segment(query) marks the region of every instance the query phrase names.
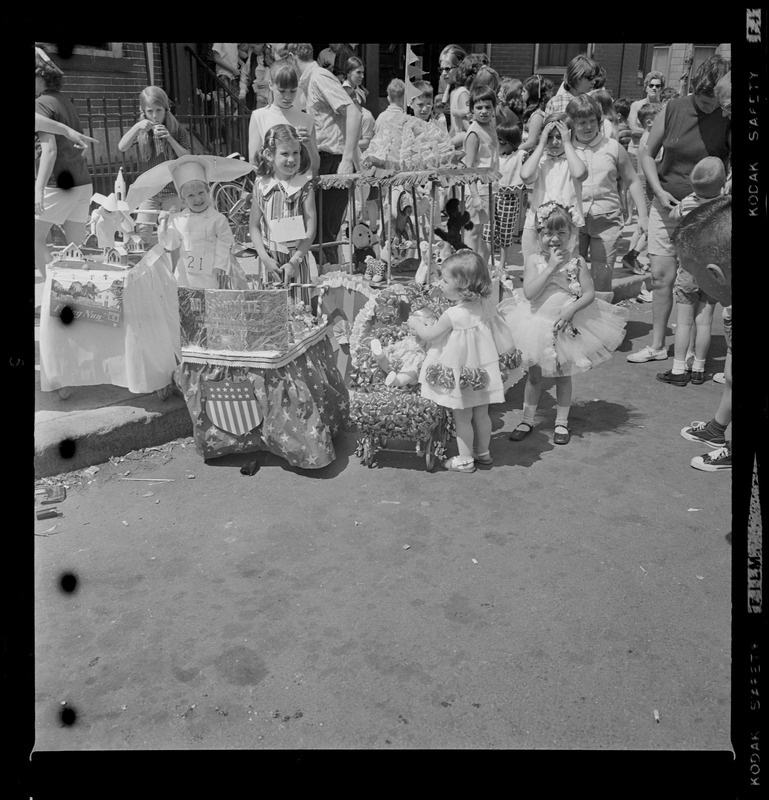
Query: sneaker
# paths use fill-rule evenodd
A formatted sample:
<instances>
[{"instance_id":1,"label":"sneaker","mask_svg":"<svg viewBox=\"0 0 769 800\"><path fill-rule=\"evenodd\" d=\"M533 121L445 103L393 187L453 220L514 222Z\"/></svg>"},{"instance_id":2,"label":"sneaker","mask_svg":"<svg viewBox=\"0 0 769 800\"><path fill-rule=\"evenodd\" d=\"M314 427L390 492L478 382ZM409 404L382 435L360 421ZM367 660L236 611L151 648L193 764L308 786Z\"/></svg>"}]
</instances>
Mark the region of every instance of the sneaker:
<instances>
[{"instance_id":1,"label":"sneaker","mask_svg":"<svg viewBox=\"0 0 769 800\"><path fill-rule=\"evenodd\" d=\"M680 433L683 438L688 440L706 444L712 447L720 447L724 445L726 440L723 434L718 435L714 435L706 431L707 423L702 421L693 421L690 426L683 428Z\"/></svg>"},{"instance_id":2,"label":"sneaker","mask_svg":"<svg viewBox=\"0 0 769 800\"><path fill-rule=\"evenodd\" d=\"M652 349L649 345L640 350L627 356L627 361L633 363L642 363L654 360L666 360L669 358L667 348L663 348L659 350Z\"/></svg>"},{"instance_id":3,"label":"sneaker","mask_svg":"<svg viewBox=\"0 0 769 800\"><path fill-rule=\"evenodd\" d=\"M668 384L682 387L687 385L691 381L690 373L674 374L671 369L667 371L656 375L656 379L660 381Z\"/></svg>"},{"instance_id":4,"label":"sneaker","mask_svg":"<svg viewBox=\"0 0 769 800\"><path fill-rule=\"evenodd\" d=\"M472 473L476 471L475 461L471 460L469 462L462 459L458 456L455 456L443 462L443 466L446 470L467 473Z\"/></svg>"},{"instance_id":5,"label":"sneaker","mask_svg":"<svg viewBox=\"0 0 769 800\"><path fill-rule=\"evenodd\" d=\"M709 472L728 470L732 470L732 458L731 447L727 445L709 453L693 458L691 462L691 466L696 469Z\"/></svg>"},{"instance_id":6,"label":"sneaker","mask_svg":"<svg viewBox=\"0 0 769 800\"><path fill-rule=\"evenodd\" d=\"M650 303L653 302L653 293L648 290L644 281L637 297L637 301L640 302Z\"/></svg>"},{"instance_id":7,"label":"sneaker","mask_svg":"<svg viewBox=\"0 0 769 800\"><path fill-rule=\"evenodd\" d=\"M628 253L622 259L622 265L627 269L637 275L645 275L646 271L638 260L637 257Z\"/></svg>"},{"instance_id":8,"label":"sneaker","mask_svg":"<svg viewBox=\"0 0 769 800\"><path fill-rule=\"evenodd\" d=\"M713 375L713 382L721 384L725 384L725 376L723 372L721 372Z\"/></svg>"}]
</instances>

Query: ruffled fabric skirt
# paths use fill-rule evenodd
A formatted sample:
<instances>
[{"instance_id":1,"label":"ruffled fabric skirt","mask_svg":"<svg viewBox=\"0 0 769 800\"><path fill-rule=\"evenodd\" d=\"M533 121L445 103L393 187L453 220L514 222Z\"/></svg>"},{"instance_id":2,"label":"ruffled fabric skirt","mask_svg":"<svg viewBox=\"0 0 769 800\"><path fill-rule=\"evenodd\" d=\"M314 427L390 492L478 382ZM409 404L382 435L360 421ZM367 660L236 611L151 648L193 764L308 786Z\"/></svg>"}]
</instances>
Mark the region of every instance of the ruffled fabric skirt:
<instances>
[{"instance_id":1,"label":"ruffled fabric skirt","mask_svg":"<svg viewBox=\"0 0 769 800\"><path fill-rule=\"evenodd\" d=\"M516 359L513 365L508 358L508 369L501 369L500 356L515 353L517 345L509 327L501 316L494 315L479 326L466 329L456 329L448 333L446 337L430 347L420 370L421 395L447 408L467 408L494 403L504 403L505 390L524 375Z\"/></svg>"},{"instance_id":2,"label":"ruffled fabric skirt","mask_svg":"<svg viewBox=\"0 0 769 800\"><path fill-rule=\"evenodd\" d=\"M554 335L554 325L563 306L574 301L564 292L556 292L547 297L540 305L533 307L520 289L514 292L513 296L502 301L499 307L500 313L508 324L521 355L522 366L525 370L534 365L540 366L544 377L562 377L584 372L610 359L613 352L623 341L628 314L627 309L596 298L590 305L576 313L572 319L572 328L577 331L576 336L567 330Z\"/></svg>"}]
</instances>

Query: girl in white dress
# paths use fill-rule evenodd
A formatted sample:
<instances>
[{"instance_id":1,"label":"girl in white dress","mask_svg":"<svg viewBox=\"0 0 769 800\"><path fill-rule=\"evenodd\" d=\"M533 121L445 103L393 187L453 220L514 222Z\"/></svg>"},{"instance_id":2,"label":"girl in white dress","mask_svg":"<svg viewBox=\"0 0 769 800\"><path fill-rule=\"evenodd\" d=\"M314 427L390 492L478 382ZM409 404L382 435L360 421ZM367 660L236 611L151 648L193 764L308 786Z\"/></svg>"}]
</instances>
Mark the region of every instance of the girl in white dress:
<instances>
[{"instance_id":1,"label":"girl in white dress","mask_svg":"<svg viewBox=\"0 0 769 800\"><path fill-rule=\"evenodd\" d=\"M456 304L446 310L436 322L426 321L414 315L409 317L408 324L413 333L430 345L420 370L421 395L453 411L459 455L445 461L443 466L448 470L468 473L476 471L476 463L488 466L492 464L489 448L492 427L488 409L489 403L503 403L505 391L499 363L499 356L516 350L513 337L491 298L492 286L487 266L479 255L469 250L461 250L442 262L441 287L446 298Z\"/></svg>"}]
</instances>

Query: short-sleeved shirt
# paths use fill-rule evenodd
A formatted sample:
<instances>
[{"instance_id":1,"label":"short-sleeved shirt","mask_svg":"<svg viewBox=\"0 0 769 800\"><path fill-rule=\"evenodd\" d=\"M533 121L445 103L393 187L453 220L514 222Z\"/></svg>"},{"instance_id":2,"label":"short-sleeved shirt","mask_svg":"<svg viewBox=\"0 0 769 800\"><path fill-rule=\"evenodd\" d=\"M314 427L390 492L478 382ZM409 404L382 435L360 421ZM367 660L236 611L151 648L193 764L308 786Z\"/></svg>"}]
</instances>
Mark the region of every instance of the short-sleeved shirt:
<instances>
[{"instance_id":1,"label":"short-sleeved shirt","mask_svg":"<svg viewBox=\"0 0 769 800\"><path fill-rule=\"evenodd\" d=\"M214 43L212 47L212 51L220 56L228 65L229 71L219 64L216 64L216 75L224 75L230 78L239 77L240 69L237 43Z\"/></svg>"},{"instance_id":2,"label":"short-sleeved shirt","mask_svg":"<svg viewBox=\"0 0 769 800\"><path fill-rule=\"evenodd\" d=\"M565 156L555 157L546 154L541 159L533 185L530 189L529 200L529 206L526 213L525 228L535 230L535 214L540 205L551 200L567 206L573 206L575 210L576 224L580 226L584 225L582 205L582 195L580 183L572 176Z\"/></svg>"},{"instance_id":3,"label":"short-sleeved shirt","mask_svg":"<svg viewBox=\"0 0 769 800\"><path fill-rule=\"evenodd\" d=\"M621 210L619 193L617 188L619 153L619 142L600 133L590 143L584 144L575 140L573 144L577 154L587 167L587 175L582 183L582 210L585 215L600 216L616 213Z\"/></svg>"},{"instance_id":4,"label":"short-sleeved shirt","mask_svg":"<svg viewBox=\"0 0 769 800\"><path fill-rule=\"evenodd\" d=\"M730 154L729 138L731 127L731 121L723 116L719 107L707 115L695 108L691 95L670 100L664 108L663 158L657 168L661 187L679 201L692 191L690 176L693 167L702 159L708 156L720 157L725 163Z\"/></svg>"},{"instance_id":5,"label":"short-sleeved shirt","mask_svg":"<svg viewBox=\"0 0 769 800\"><path fill-rule=\"evenodd\" d=\"M57 150L54 165L50 176L47 185L54 187L59 186L59 178L64 173L69 173L73 181L72 186L83 186L92 183L86 160L82 156L83 151L76 148L72 142L63 135L55 135ZM35 111L45 117L62 123L81 133L83 132L77 111L70 97L60 92L54 91L44 91L36 100ZM39 146L36 150L36 173L39 166L40 153Z\"/></svg>"},{"instance_id":6,"label":"short-sleeved shirt","mask_svg":"<svg viewBox=\"0 0 769 800\"><path fill-rule=\"evenodd\" d=\"M311 115L295 106L288 109L283 109L273 105L254 110L251 114L249 126L249 132L248 149L249 153L256 152L263 147L264 135L274 126L280 124L287 124L297 128L301 126L306 127L311 138L315 127L315 123Z\"/></svg>"},{"instance_id":7,"label":"short-sleeved shirt","mask_svg":"<svg viewBox=\"0 0 769 800\"><path fill-rule=\"evenodd\" d=\"M300 87L304 92L306 99L306 109L315 120L317 146L319 151L340 155L344 152L346 133L346 113L340 113L341 109L353 105L353 101L333 74L312 61L306 69L300 80Z\"/></svg>"}]
</instances>

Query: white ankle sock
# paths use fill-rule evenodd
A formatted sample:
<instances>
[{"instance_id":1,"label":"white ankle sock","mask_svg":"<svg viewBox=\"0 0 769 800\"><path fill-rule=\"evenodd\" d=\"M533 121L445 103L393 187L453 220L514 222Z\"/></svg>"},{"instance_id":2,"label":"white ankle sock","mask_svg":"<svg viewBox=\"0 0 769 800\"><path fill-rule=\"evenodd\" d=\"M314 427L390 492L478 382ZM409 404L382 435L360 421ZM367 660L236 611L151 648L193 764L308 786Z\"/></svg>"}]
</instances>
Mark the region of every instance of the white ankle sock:
<instances>
[{"instance_id":1,"label":"white ankle sock","mask_svg":"<svg viewBox=\"0 0 769 800\"><path fill-rule=\"evenodd\" d=\"M564 407L560 406L556 406L556 416L555 425L558 426L559 425L568 426L568 417L570 409L570 406Z\"/></svg>"},{"instance_id":2,"label":"white ankle sock","mask_svg":"<svg viewBox=\"0 0 769 800\"><path fill-rule=\"evenodd\" d=\"M698 359L695 357L692 363L692 370L700 372L704 371L706 359Z\"/></svg>"},{"instance_id":3,"label":"white ankle sock","mask_svg":"<svg viewBox=\"0 0 769 800\"><path fill-rule=\"evenodd\" d=\"M679 374L684 374L686 371L686 361L674 359L672 369L672 374L678 375Z\"/></svg>"},{"instance_id":4,"label":"white ankle sock","mask_svg":"<svg viewBox=\"0 0 769 800\"><path fill-rule=\"evenodd\" d=\"M523 406L523 417L521 421L527 424L532 426L534 425L535 415L538 406L532 405L528 405L524 403Z\"/></svg>"}]
</instances>

